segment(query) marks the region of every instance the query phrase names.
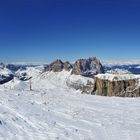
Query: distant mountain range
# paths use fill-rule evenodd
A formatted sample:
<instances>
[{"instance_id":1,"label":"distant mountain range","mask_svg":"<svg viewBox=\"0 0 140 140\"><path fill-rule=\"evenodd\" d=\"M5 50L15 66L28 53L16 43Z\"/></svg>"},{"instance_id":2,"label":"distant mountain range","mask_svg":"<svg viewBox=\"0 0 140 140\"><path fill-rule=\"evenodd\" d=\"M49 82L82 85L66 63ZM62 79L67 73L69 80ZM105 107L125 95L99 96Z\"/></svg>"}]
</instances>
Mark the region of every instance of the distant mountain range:
<instances>
[{"instance_id":1,"label":"distant mountain range","mask_svg":"<svg viewBox=\"0 0 140 140\"><path fill-rule=\"evenodd\" d=\"M105 72L109 70L113 70L118 69L127 70L134 74L140 74L140 60L136 60L120 61L114 61L108 60L110 61L101 61L101 63L103 67ZM27 67L33 67L43 65L41 66L46 66L49 64L46 62L13 62L11 63L6 63L7 68L11 69L9 70L14 70L14 71L21 68L21 69L25 69ZM73 62L69 62L73 65L75 63Z\"/></svg>"},{"instance_id":2,"label":"distant mountain range","mask_svg":"<svg viewBox=\"0 0 140 140\"><path fill-rule=\"evenodd\" d=\"M107 71L112 70L119 69L123 70L127 70L134 74L140 74L140 61L103 61L102 64L106 73Z\"/></svg>"},{"instance_id":3,"label":"distant mountain range","mask_svg":"<svg viewBox=\"0 0 140 140\"><path fill-rule=\"evenodd\" d=\"M41 80L43 75L47 74L51 74L48 78L53 80L50 82L55 82L54 79L55 78L51 77L52 73L57 74L58 74L58 79L60 83L63 82L67 86L75 89L79 89L84 93L92 94L96 94L97 90L101 91L101 89L103 89L103 95L107 95L108 94L104 94L105 92L110 90L106 90L108 84L108 80L113 77L113 79L117 79L117 81L120 81L120 76L121 74L122 83L117 82L115 83L112 82L111 89L113 89L116 91L117 88L117 95L121 96L126 89L127 86L133 84L134 89L137 82L135 77L140 76L135 74L140 74L140 64L135 62L111 62L102 62L102 63L95 57L91 57L86 59L81 59L81 58L75 61L75 63L71 63L67 61L63 62L62 60L58 59L49 64L40 64L30 63L26 64L26 63L22 64L18 63L19 64L6 64L0 63L0 83L1 85L6 83L15 79L19 82L25 82L25 83L29 81L29 79L39 78ZM106 79L100 79L100 77L95 77L99 75L101 74L102 77L106 77L108 78L107 82ZM63 74L66 76L64 79L61 78ZM133 95L128 94L127 96L134 96L135 94ZM136 91L136 96L140 93ZM126 77L131 77L131 79L127 79ZM124 86L124 80L126 84ZM121 87L117 86L121 84ZM98 85L100 87L97 89ZM139 90L139 86L137 89ZM119 89L121 92L118 91ZM126 76L124 75L127 74Z\"/></svg>"}]
</instances>

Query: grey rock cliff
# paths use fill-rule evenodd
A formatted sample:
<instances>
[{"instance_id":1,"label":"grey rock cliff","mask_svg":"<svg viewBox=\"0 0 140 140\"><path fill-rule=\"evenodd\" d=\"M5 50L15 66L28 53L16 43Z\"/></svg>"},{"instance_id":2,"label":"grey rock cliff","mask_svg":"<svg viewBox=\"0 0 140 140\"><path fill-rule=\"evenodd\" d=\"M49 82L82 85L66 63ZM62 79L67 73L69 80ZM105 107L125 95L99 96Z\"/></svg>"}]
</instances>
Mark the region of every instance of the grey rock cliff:
<instances>
[{"instance_id":1,"label":"grey rock cliff","mask_svg":"<svg viewBox=\"0 0 140 140\"><path fill-rule=\"evenodd\" d=\"M72 69L72 65L67 61L63 63L60 59L58 59L56 60L46 67L45 70L46 71L60 72L64 69L68 71L71 69Z\"/></svg>"},{"instance_id":2,"label":"grey rock cliff","mask_svg":"<svg viewBox=\"0 0 140 140\"><path fill-rule=\"evenodd\" d=\"M140 95L140 87L138 85L138 79L121 80L117 81L112 81L104 79L101 79L97 77L95 79L97 94L97 95L106 96L113 96L128 97L139 97Z\"/></svg>"},{"instance_id":3,"label":"grey rock cliff","mask_svg":"<svg viewBox=\"0 0 140 140\"><path fill-rule=\"evenodd\" d=\"M99 60L95 57L92 57L88 59L80 59L75 62L72 72L72 74L80 75L88 77L92 77L97 74L102 73L104 73L104 70L102 65Z\"/></svg>"}]
</instances>

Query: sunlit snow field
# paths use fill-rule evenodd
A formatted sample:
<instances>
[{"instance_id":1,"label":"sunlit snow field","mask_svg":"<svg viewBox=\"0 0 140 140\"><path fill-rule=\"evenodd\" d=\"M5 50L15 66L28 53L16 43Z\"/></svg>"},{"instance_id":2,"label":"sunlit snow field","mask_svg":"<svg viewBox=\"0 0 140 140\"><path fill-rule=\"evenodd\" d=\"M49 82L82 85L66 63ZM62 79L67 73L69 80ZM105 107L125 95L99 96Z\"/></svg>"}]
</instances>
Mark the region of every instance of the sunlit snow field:
<instances>
[{"instance_id":1,"label":"sunlit snow field","mask_svg":"<svg viewBox=\"0 0 140 140\"><path fill-rule=\"evenodd\" d=\"M74 79L84 80L80 77L70 77L69 73L64 71L60 73L55 73L51 72L39 75L38 76L37 71L32 81L32 91L29 91L29 82L22 82L17 79L15 79L5 84L0 86L0 140L140 140L140 98L131 98L109 97L101 97L101 96L81 94L81 92L67 87L65 83L67 78Z\"/></svg>"}]
</instances>

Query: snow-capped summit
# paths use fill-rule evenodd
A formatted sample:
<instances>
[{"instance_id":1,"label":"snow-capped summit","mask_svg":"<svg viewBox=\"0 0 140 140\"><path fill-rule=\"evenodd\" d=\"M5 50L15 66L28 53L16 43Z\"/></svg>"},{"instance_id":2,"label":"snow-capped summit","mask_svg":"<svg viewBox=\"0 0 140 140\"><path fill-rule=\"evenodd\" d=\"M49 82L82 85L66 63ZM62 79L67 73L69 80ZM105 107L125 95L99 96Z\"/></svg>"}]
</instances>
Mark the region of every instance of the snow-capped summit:
<instances>
[{"instance_id":1,"label":"snow-capped summit","mask_svg":"<svg viewBox=\"0 0 140 140\"><path fill-rule=\"evenodd\" d=\"M3 63L1 63L0 66L0 84L3 84L13 79L14 76L12 72L8 69L7 69Z\"/></svg>"},{"instance_id":2,"label":"snow-capped summit","mask_svg":"<svg viewBox=\"0 0 140 140\"><path fill-rule=\"evenodd\" d=\"M24 81L28 80L33 77L33 78L38 76L39 75L44 71L44 67L42 66L39 66L35 67L27 67L24 69L19 69L19 70L15 72L15 76L19 78L19 79Z\"/></svg>"},{"instance_id":3,"label":"snow-capped summit","mask_svg":"<svg viewBox=\"0 0 140 140\"><path fill-rule=\"evenodd\" d=\"M105 73L112 74L120 75L127 74L132 74L130 71L122 69L113 69L115 70L110 70Z\"/></svg>"}]
</instances>

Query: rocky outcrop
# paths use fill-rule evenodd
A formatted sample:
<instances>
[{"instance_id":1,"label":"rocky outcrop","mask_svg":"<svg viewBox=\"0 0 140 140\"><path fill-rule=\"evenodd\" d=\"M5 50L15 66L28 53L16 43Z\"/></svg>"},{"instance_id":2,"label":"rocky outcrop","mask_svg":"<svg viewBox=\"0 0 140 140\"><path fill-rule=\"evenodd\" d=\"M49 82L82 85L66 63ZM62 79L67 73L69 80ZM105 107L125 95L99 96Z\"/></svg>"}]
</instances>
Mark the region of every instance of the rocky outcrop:
<instances>
[{"instance_id":1,"label":"rocky outcrop","mask_svg":"<svg viewBox=\"0 0 140 140\"><path fill-rule=\"evenodd\" d=\"M16 75L17 78L22 81L26 81L32 78L25 72L21 72L21 73Z\"/></svg>"},{"instance_id":2,"label":"rocky outcrop","mask_svg":"<svg viewBox=\"0 0 140 140\"><path fill-rule=\"evenodd\" d=\"M87 77L92 77L93 79L93 76L100 73L104 73L104 70L99 60L95 57L92 57L88 59L80 59L76 61L74 65L70 64L68 61L64 62L63 62L59 59L56 60L49 65L46 66L44 71L46 71L61 72L63 70L70 71L72 68L72 70L71 74L80 75Z\"/></svg>"},{"instance_id":3,"label":"rocky outcrop","mask_svg":"<svg viewBox=\"0 0 140 140\"><path fill-rule=\"evenodd\" d=\"M94 80L91 78L84 77L80 75L69 75L66 80L65 82L67 86L74 89L83 91L83 92L87 91L85 92L90 94L90 90L91 92L93 90L93 86Z\"/></svg>"},{"instance_id":4,"label":"rocky outcrop","mask_svg":"<svg viewBox=\"0 0 140 140\"><path fill-rule=\"evenodd\" d=\"M80 91L81 89L82 93L90 94L94 95L96 90L96 85L94 81L87 81L87 84L82 86L81 85Z\"/></svg>"},{"instance_id":5,"label":"rocky outcrop","mask_svg":"<svg viewBox=\"0 0 140 140\"><path fill-rule=\"evenodd\" d=\"M50 71L57 72L61 72L64 68L67 72L68 71L72 68L72 66L68 61L63 63L60 59L57 59L57 60L53 62L45 68L45 71Z\"/></svg>"},{"instance_id":6,"label":"rocky outcrop","mask_svg":"<svg viewBox=\"0 0 140 140\"><path fill-rule=\"evenodd\" d=\"M76 90L80 90L83 91L81 90L84 85L84 83L80 83L79 81L69 81L69 78L66 82L66 85L71 88Z\"/></svg>"},{"instance_id":7,"label":"rocky outcrop","mask_svg":"<svg viewBox=\"0 0 140 140\"><path fill-rule=\"evenodd\" d=\"M1 75L0 73L0 84L3 84L12 80L14 76L12 74L6 75Z\"/></svg>"},{"instance_id":8,"label":"rocky outcrop","mask_svg":"<svg viewBox=\"0 0 140 140\"><path fill-rule=\"evenodd\" d=\"M51 63L51 64L46 67L46 71L48 71L59 72L63 70L63 62L62 61L58 59L58 60L55 61Z\"/></svg>"},{"instance_id":9,"label":"rocky outcrop","mask_svg":"<svg viewBox=\"0 0 140 140\"><path fill-rule=\"evenodd\" d=\"M73 68L71 64L67 61L63 63L63 68L67 71L71 70Z\"/></svg>"},{"instance_id":10,"label":"rocky outcrop","mask_svg":"<svg viewBox=\"0 0 140 140\"><path fill-rule=\"evenodd\" d=\"M93 76L100 73L104 73L104 70L102 65L99 60L95 57L92 57L88 59L80 59L75 62L72 72L72 74L80 75L88 77L92 77L93 79Z\"/></svg>"},{"instance_id":11,"label":"rocky outcrop","mask_svg":"<svg viewBox=\"0 0 140 140\"><path fill-rule=\"evenodd\" d=\"M97 95L106 96L112 96L129 97L139 97L140 95L140 93L139 80L136 78L135 77L130 79L115 79L112 80L108 79L104 79L97 76L98 77L95 77L96 88L97 90ZM114 77L116 78L116 76Z\"/></svg>"}]
</instances>

